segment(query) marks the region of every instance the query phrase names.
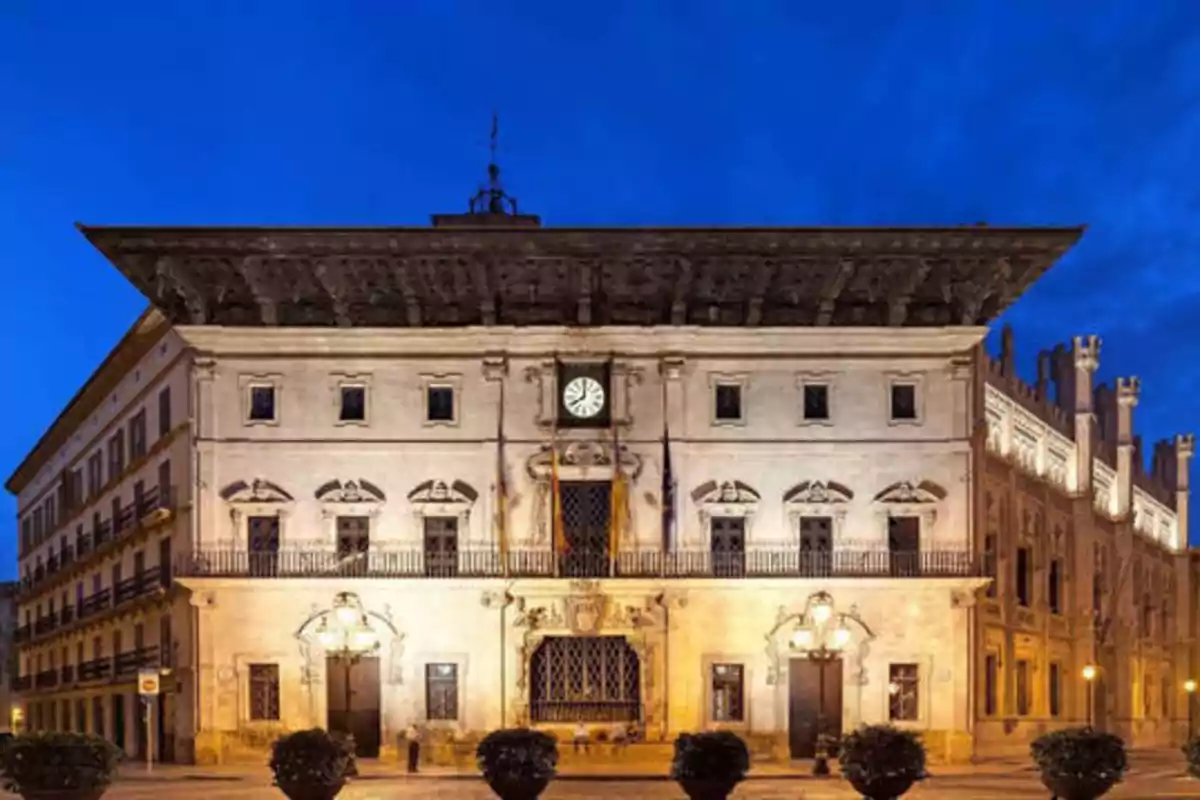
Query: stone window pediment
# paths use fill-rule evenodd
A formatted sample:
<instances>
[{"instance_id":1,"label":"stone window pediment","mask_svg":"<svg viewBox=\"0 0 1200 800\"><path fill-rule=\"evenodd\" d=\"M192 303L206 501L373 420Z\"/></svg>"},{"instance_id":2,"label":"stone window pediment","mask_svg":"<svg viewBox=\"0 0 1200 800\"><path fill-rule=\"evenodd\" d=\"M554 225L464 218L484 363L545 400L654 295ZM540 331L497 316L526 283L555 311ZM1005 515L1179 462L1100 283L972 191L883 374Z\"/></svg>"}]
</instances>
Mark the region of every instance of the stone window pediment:
<instances>
[{"instance_id":1,"label":"stone window pediment","mask_svg":"<svg viewBox=\"0 0 1200 800\"><path fill-rule=\"evenodd\" d=\"M879 515L883 517L915 516L920 518L923 528L931 528L936 520L938 506L947 496L946 490L932 481L900 481L890 485L874 496L873 501L877 506Z\"/></svg>"},{"instance_id":2,"label":"stone window pediment","mask_svg":"<svg viewBox=\"0 0 1200 800\"><path fill-rule=\"evenodd\" d=\"M220 491L220 495L225 501L234 505L259 504L273 504L290 503L295 500L291 495L276 484L261 478L256 478L250 481L237 481L230 484Z\"/></svg>"},{"instance_id":3,"label":"stone window pediment","mask_svg":"<svg viewBox=\"0 0 1200 800\"><path fill-rule=\"evenodd\" d=\"M706 523L711 517L740 517L749 520L757 513L761 497L759 493L747 484L734 480L708 481L697 487L692 493L692 498L699 511L702 522Z\"/></svg>"},{"instance_id":4,"label":"stone window pediment","mask_svg":"<svg viewBox=\"0 0 1200 800\"><path fill-rule=\"evenodd\" d=\"M347 516L372 516L377 514L387 499L384 493L377 485L360 478L347 480L330 480L317 489L313 496L322 504L323 513L326 517Z\"/></svg>"},{"instance_id":5,"label":"stone window pediment","mask_svg":"<svg viewBox=\"0 0 1200 800\"><path fill-rule=\"evenodd\" d=\"M814 480L801 482L786 492L783 497L785 512L794 534L798 535L800 522L803 517L831 517L834 523L834 532L839 538L848 510L848 506L854 495L848 487L835 482Z\"/></svg>"},{"instance_id":6,"label":"stone window pediment","mask_svg":"<svg viewBox=\"0 0 1200 800\"><path fill-rule=\"evenodd\" d=\"M455 517L461 521L461 529L464 529L470 513L479 496L478 492L466 482L458 480L449 481L431 479L418 484L407 496L419 521L429 517Z\"/></svg>"}]
</instances>

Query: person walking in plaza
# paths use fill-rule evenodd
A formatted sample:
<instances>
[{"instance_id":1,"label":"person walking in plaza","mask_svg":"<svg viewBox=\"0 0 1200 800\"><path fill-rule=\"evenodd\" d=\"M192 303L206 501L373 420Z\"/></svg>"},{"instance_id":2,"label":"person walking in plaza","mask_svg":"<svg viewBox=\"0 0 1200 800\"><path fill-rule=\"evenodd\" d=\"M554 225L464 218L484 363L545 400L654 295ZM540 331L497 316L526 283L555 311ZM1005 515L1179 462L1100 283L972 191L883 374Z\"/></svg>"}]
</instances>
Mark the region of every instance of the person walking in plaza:
<instances>
[{"instance_id":1,"label":"person walking in plaza","mask_svg":"<svg viewBox=\"0 0 1200 800\"><path fill-rule=\"evenodd\" d=\"M415 775L418 771L420 751L420 731L415 722L409 725L405 733L405 737L407 745L407 772Z\"/></svg>"},{"instance_id":2,"label":"person walking in plaza","mask_svg":"<svg viewBox=\"0 0 1200 800\"><path fill-rule=\"evenodd\" d=\"M584 722L580 720L575 728L573 738L574 750L576 754L581 752L586 754L589 750L589 736L588 729Z\"/></svg>"},{"instance_id":3,"label":"person walking in plaza","mask_svg":"<svg viewBox=\"0 0 1200 800\"><path fill-rule=\"evenodd\" d=\"M627 723L619 722L614 725L611 734L611 739L614 756L620 756L626 747L629 732Z\"/></svg>"}]
</instances>

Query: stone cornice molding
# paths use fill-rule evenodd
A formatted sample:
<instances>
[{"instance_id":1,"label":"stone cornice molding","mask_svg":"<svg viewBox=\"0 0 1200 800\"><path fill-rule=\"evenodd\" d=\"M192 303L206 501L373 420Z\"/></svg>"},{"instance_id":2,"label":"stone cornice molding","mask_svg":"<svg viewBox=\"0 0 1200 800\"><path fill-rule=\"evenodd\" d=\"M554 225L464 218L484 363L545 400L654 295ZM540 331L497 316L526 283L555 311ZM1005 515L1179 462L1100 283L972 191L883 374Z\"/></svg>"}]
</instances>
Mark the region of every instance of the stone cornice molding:
<instances>
[{"instance_id":1,"label":"stone cornice molding","mask_svg":"<svg viewBox=\"0 0 1200 800\"><path fill-rule=\"evenodd\" d=\"M985 326L879 329L826 327L822 328L763 328L749 329L688 326L650 328L600 327L589 329L585 338L575 329L556 327L523 328L505 327L480 327L437 330L398 328L234 328L182 325L175 329L191 347L217 355L272 356L301 356L422 357L481 359L501 352L511 357L546 359L552 368L555 355L564 359L602 352L619 352L625 361L641 358L658 363L664 351L678 354L675 359L706 357L743 358L833 357L840 353L868 356L940 359L967 351L981 342L988 332ZM546 371L546 365L527 371L526 380L535 381Z\"/></svg>"}]
</instances>

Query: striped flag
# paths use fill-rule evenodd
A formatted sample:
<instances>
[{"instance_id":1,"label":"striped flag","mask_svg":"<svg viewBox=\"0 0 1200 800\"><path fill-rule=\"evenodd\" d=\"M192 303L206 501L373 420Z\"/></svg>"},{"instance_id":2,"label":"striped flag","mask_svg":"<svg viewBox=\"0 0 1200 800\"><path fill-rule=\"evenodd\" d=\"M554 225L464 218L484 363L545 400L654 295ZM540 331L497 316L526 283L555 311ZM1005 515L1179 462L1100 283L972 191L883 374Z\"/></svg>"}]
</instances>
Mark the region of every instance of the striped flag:
<instances>
[{"instance_id":1,"label":"striped flag","mask_svg":"<svg viewBox=\"0 0 1200 800\"><path fill-rule=\"evenodd\" d=\"M669 435L669 430L664 420L664 430L662 464L662 475L661 498L662 504L661 533L662 539L661 546L664 554L670 549L675 521L675 481L672 468Z\"/></svg>"},{"instance_id":2,"label":"striped flag","mask_svg":"<svg viewBox=\"0 0 1200 800\"><path fill-rule=\"evenodd\" d=\"M551 449L551 501L553 540L555 553L562 555L569 551L569 543L566 537L563 519L560 484L558 470L557 442L556 437L552 440Z\"/></svg>"},{"instance_id":3,"label":"striped flag","mask_svg":"<svg viewBox=\"0 0 1200 800\"><path fill-rule=\"evenodd\" d=\"M627 479L621 467L617 426L614 422L613 429L613 442L612 453L614 472L611 488L610 511L609 556L613 561L617 558L622 538L625 534L628 518L628 484Z\"/></svg>"}]
</instances>

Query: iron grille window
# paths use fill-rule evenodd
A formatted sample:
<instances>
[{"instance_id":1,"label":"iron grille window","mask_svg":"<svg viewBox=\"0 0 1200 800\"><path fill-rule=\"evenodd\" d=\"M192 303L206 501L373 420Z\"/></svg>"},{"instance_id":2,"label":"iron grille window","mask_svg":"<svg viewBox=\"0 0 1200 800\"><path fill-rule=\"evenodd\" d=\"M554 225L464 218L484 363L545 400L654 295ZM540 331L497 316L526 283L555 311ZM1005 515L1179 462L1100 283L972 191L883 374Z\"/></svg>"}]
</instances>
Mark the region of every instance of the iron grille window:
<instances>
[{"instance_id":1,"label":"iron grille window","mask_svg":"<svg viewBox=\"0 0 1200 800\"><path fill-rule=\"evenodd\" d=\"M427 415L427 420L431 422L451 422L455 420L454 388L447 386L429 386L426 391Z\"/></svg>"},{"instance_id":2,"label":"iron grille window","mask_svg":"<svg viewBox=\"0 0 1200 800\"><path fill-rule=\"evenodd\" d=\"M604 577L608 575L609 558L608 554L611 512L611 482L582 482L563 482L560 486L564 534L568 544L568 550L560 558L560 576L573 578Z\"/></svg>"},{"instance_id":3,"label":"iron grille window","mask_svg":"<svg viewBox=\"0 0 1200 800\"><path fill-rule=\"evenodd\" d=\"M916 721L919 717L919 666L911 663L889 664L889 721Z\"/></svg>"},{"instance_id":4,"label":"iron grille window","mask_svg":"<svg viewBox=\"0 0 1200 800\"><path fill-rule=\"evenodd\" d=\"M1061 665L1057 663L1051 663L1049 667L1048 706L1048 712L1051 717L1059 717L1061 713L1061 702L1062 674Z\"/></svg>"},{"instance_id":5,"label":"iron grille window","mask_svg":"<svg viewBox=\"0 0 1200 800\"><path fill-rule=\"evenodd\" d=\"M250 695L250 719L254 721L276 721L280 719L280 702L279 669L277 664L250 664L249 669Z\"/></svg>"},{"instance_id":6,"label":"iron grille window","mask_svg":"<svg viewBox=\"0 0 1200 800\"><path fill-rule=\"evenodd\" d=\"M740 421L743 417L742 388L741 384L716 384L714 391L714 402L715 418L719 421Z\"/></svg>"},{"instance_id":7,"label":"iron grille window","mask_svg":"<svg viewBox=\"0 0 1200 800\"><path fill-rule=\"evenodd\" d=\"M1017 660L1016 665L1015 681L1016 703L1016 712L1018 716L1027 716L1030 711L1030 688L1029 683L1030 663L1025 660Z\"/></svg>"},{"instance_id":8,"label":"iron grille window","mask_svg":"<svg viewBox=\"0 0 1200 800\"><path fill-rule=\"evenodd\" d=\"M277 516L250 516L248 520L248 546L249 570L251 575L264 576L274 575L278 571L279 533L279 520Z\"/></svg>"},{"instance_id":9,"label":"iron grille window","mask_svg":"<svg viewBox=\"0 0 1200 800\"><path fill-rule=\"evenodd\" d=\"M742 665L722 663L711 665L712 718L713 722L744 722L744 674Z\"/></svg>"},{"instance_id":10,"label":"iron grille window","mask_svg":"<svg viewBox=\"0 0 1200 800\"><path fill-rule=\"evenodd\" d=\"M913 420L917 419L916 386L912 384L892 384L890 394L890 414L892 420Z\"/></svg>"},{"instance_id":11,"label":"iron grille window","mask_svg":"<svg viewBox=\"0 0 1200 800\"><path fill-rule=\"evenodd\" d=\"M805 420L828 420L830 416L829 409L829 393L828 386L819 384L805 384L803 388L803 412Z\"/></svg>"},{"instance_id":12,"label":"iron grille window","mask_svg":"<svg viewBox=\"0 0 1200 800\"><path fill-rule=\"evenodd\" d=\"M449 517L425 517L424 522L424 544L425 570L427 575L439 577L454 577L458 571L458 541L457 518Z\"/></svg>"},{"instance_id":13,"label":"iron grille window","mask_svg":"<svg viewBox=\"0 0 1200 800\"><path fill-rule=\"evenodd\" d=\"M339 420L343 422L360 422L366 420L366 387L349 385L340 387L340 401Z\"/></svg>"},{"instance_id":14,"label":"iron grille window","mask_svg":"<svg viewBox=\"0 0 1200 800\"><path fill-rule=\"evenodd\" d=\"M457 665L448 663L436 663L425 665L426 717L428 721L452 721L458 719L458 680Z\"/></svg>"},{"instance_id":15,"label":"iron grille window","mask_svg":"<svg viewBox=\"0 0 1200 800\"><path fill-rule=\"evenodd\" d=\"M633 722L639 718L640 701L639 658L622 636L599 636L595 637L546 637L531 657L530 705L532 721L542 723L613 722Z\"/></svg>"},{"instance_id":16,"label":"iron grille window","mask_svg":"<svg viewBox=\"0 0 1200 800\"><path fill-rule=\"evenodd\" d=\"M172 416L170 386L160 390L158 397L158 433L159 437L165 436L170 430L172 422Z\"/></svg>"},{"instance_id":17,"label":"iron grille window","mask_svg":"<svg viewBox=\"0 0 1200 800\"><path fill-rule=\"evenodd\" d=\"M249 393L249 403L248 416L251 421L274 421L276 417L276 406L275 387L271 385L250 386Z\"/></svg>"}]
</instances>

